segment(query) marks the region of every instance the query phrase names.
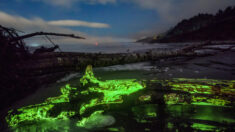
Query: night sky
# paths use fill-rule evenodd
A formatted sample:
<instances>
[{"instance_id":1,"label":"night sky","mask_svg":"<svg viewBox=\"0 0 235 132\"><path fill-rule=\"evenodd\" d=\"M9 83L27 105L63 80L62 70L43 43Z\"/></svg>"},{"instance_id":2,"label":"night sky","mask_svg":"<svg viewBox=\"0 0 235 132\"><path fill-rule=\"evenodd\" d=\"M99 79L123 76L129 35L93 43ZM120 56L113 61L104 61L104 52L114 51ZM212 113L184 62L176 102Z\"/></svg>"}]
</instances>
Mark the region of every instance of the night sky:
<instances>
[{"instance_id":1,"label":"night sky","mask_svg":"<svg viewBox=\"0 0 235 132\"><path fill-rule=\"evenodd\" d=\"M235 0L1 0L0 5L0 24L4 26L13 27L19 30L21 30L27 33L38 31L46 31L78 34L84 36L89 39L84 43L93 43L97 41L102 42L131 41L138 38L159 33L164 31L171 27L184 18L188 18L199 13L215 13L219 9L223 9L228 6L235 4ZM62 38L61 43L77 43L77 40L63 39Z\"/></svg>"}]
</instances>

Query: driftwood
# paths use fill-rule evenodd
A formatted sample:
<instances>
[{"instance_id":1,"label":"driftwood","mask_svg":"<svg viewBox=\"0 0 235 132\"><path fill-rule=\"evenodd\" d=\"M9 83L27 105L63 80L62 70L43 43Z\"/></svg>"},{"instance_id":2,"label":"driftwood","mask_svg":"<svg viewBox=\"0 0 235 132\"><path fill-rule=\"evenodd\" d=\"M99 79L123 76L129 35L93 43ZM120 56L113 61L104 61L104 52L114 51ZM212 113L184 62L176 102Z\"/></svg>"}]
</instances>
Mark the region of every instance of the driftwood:
<instances>
[{"instance_id":1,"label":"driftwood","mask_svg":"<svg viewBox=\"0 0 235 132\"><path fill-rule=\"evenodd\" d=\"M77 39L86 39L83 37L77 36L73 34L66 34L56 33L42 32L34 32L36 33L27 34L22 36L16 37L10 40L12 42L22 40L28 38L32 38L30 37L45 35L56 36L65 37L69 37Z\"/></svg>"},{"instance_id":2,"label":"driftwood","mask_svg":"<svg viewBox=\"0 0 235 132\"><path fill-rule=\"evenodd\" d=\"M205 52L201 53L196 52L196 51L204 48L206 46L211 45L213 45L209 42L206 43L194 44L190 46L184 47L180 49L168 50L164 51L154 50L149 50L145 52L121 53L110 54L100 53L76 53L62 52L58 52L39 54L32 57L32 61L26 61L18 65L21 65L20 69L23 71L26 69L32 71L30 74L31 76L38 75L52 74L52 73L68 71L80 71L84 69L87 65L92 65L95 67L101 67L114 65L131 63L147 61L152 61L157 60L163 58L177 57L182 56L195 57L202 56L211 55L215 54ZM223 49L217 48L216 52L220 51L231 50L233 46L226 49Z\"/></svg>"}]
</instances>

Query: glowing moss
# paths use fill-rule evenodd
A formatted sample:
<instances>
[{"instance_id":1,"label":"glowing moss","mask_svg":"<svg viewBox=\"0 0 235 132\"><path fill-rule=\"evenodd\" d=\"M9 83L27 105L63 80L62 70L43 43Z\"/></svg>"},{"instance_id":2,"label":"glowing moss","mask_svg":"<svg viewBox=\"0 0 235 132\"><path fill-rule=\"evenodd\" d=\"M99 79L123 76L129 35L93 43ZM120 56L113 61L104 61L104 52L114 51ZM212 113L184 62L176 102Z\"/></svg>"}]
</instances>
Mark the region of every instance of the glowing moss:
<instances>
[{"instance_id":1,"label":"glowing moss","mask_svg":"<svg viewBox=\"0 0 235 132\"><path fill-rule=\"evenodd\" d=\"M70 87L69 83L68 85L67 83L65 86L60 89L60 90L62 94L63 95L61 95L57 97L51 97L47 98L45 102L48 103L60 103L69 102L69 96L71 91L74 90L78 90L75 88Z\"/></svg>"},{"instance_id":2,"label":"glowing moss","mask_svg":"<svg viewBox=\"0 0 235 132\"><path fill-rule=\"evenodd\" d=\"M171 89L176 90L180 90L185 91L191 93L200 93L207 94L211 94L211 87L209 86L197 84L173 84L170 86L174 87Z\"/></svg>"},{"instance_id":3,"label":"glowing moss","mask_svg":"<svg viewBox=\"0 0 235 132\"><path fill-rule=\"evenodd\" d=\"M155 112L149 112L146 114L150 117L157 117L157 113Z\"/></svg>"},{"instance_id":4,"label":"glowing moss","mask_svg":"<svg viewBox=\"0 0 235 132\"><path fill-rule=\"evenodd\" d=\"M117 128L108 128L108 131L117 132L119 132L119 129Z\"/></svg>"},{"instance_id":5,"label":"glowing moss","mask_svg":"<svg viewBox=\"0 0 235 132\"><path fill-rule=\"evenodd\" d=\"M69 119L69 117L71 117L75 115L75 112L73 111L65 112L67 111L63 111L55 118L59 119L63 119L64 120Z\"/></svg>"},{"instance_id":6,"label":"glowing moss","mask_svg":"<svg viewBox=\"0 0 235 132\"><path fill-rule=\"evenodd\" d=\"M170 86L172 90L175 90L187 92L193 94L214 94L231 95L235 95L235 81L233 80L230 81L226 80L221 80L203 79L192 79L182 78L178 78L167 82L166 86Z\"/></svg>"},{"instance_id":7,"label":"glowing moss","mask_svg":"<svg viewBox=\"0 0 235 132\"><path fill-rule=\"evenodd\" d=\"M211 125L209 125L198 123L193 123L192 128L202 131L215 131L216 129L216 127Z\"/></svg>"},{"instance_id":8,"label":"glowing moss","mask_svg":"<svg viewBox=\"0 0 235 132\"><path fill-rule=\"evenodd\" d=\"M173 129L174 128L174 124L170 122L167 123L167 128L169 129Z\"/></svg>"},{"instance_id":9,"label":"glowing moss","mask_svg":"<svg viewBox=\"0 0 235 132\"><path fill-rule=\"evenodd\" d=\"M97 118L98 116L96 115L99 115L103 113L105 111L100 110L102 111L96 111L92 113L89 117L85 118L85 117L80 121L78 121L76 125L79 127L87 127L87 123L90 122L94 122L92 121L97 122Z\"/></svg>"},{"instance_id":10,"label":"glowing moss","mask_svg":"<svg viewBox=\"0 0 235 132\"><path fill-rule=\"evenodd\" d=\"M136 121L140 123L150 123L152 122L144 119L138 119L137 117Z\"/></svg>"},{"instance_id":11,"label":"glowing moss","mask_svg":"<svg viewBox=\"0 0 235 132\"><path fill-rule=\"evenodd\" d=\"M103 95L104 96L100 99L93 99L87 104L83 104L80 109L80 114L83 114L86 110L88 108L93 107L97 105L103 104L122 103L123 101L122 96L125 95L129 95L142 89L144 89L144 88L140 83L133 79L125 80L114 80L100 81L94 77L94 76L91 65L90 67L89 65L86 70L85 74L80 80L80 81L83 85L90 84L94 84L94 86L90 86L86 92L91 93L102 93Z\"/></svg>"},{"instance_id":12,"label":"glowing moss","mask_svg":"<svg viewBox=\"0 0 235 132\"><path fill-rule=\"evenodd\" d=\"M91 103L86 104L82 104L80 108L80 112L79 110L80 114L83 114L87 108L90 108L95 106L99 104L98 101L98 99L93 99L89 102Z\"/></svg>"},{"instance_id":13,"label":"glowing moss","mask_svg":"<svg viewBox=\"0 0 235 132\"><path fill-rule=\"evenodd\" d=\"M83 86L89 83L90 80L91 82L92 83L97 83L101 82L96 79L98 78L95 78L92 68L91 64L90 66L89 64L86 68L85 75L80 79L80 83L84 84L83 85Z\"/></svg>"},{"instance_id":14,"label":"glowing moss","mask_svg":"<svg viewBox=\"0 0 235 132\"><path fill-rule=\"evenodd\" d=\"M221 97L217 96L203 96L197 95L199 96L191 95L186 95L174 93L169 93L171 94L165 94L164 97L165 104L171 105L174 104L190 104L199 105L222 106L230 106L231 102L232 101L230 101L226 98Z\"/></svg>"},{"instance_id":15,"label":"glowing moss","mask_svg":"<svg viewBox=\"0 0 235 132\"><path fill-rule=\"evenodd\" d=\"M143 129L146 131L151 131L151 129L147 128Z\"/></svg>"},{"instance_id":16,"label":"glowing moss","mask_svg":"<svg viewBox=\"0 0 235 132\"><path fill-rule=\"evenodd\" d=\"M14 127L15 127L19 124L24 123L29 123L29 124L35 121L37 121L46 120L50 118L47 116L47 112L54 106L50 104L48 105L44 105L30 106L24 107L17 110L17 111L21 113L19 114L12 115L10 112L9 114L6 118L6 120L9 125L9 126Z\"/></svg>"},{"instance_id":17,"label":"glowing moss","mask_svg":"<svg viewBox=\"0 0 235 132\"><path fill-rule=\"evenodd\" d=\"M203 105L210 105L221 106L225 106L230 104L232 102L228 100L227 100L217 97L210 98L206 97L194 96L192 96L192 104Z\"/></svg>"},{"instance_id":18,"label":"glowing moss","mask_svg":"<svg viewBox=\"0 0 235 132\"><path fill-rule=\"evenodd\" d=\"M234 87L235 85L235 81L231 80L222 80L202 79L195 79L179 78L178 78L170 80L162 81L159 82L165 87L168 87L169 89L174 90L175 93L165 94L164 96L164 100L166 104L186 104L203 105L224 106L229 106L233 105L232 99L235 95L235 91ZM186 92L187 94L182 93L182 92ZM179 91L182 94L178 94Z\"/></svg>"},{"instance_id":19,"label":"glowing moss","mask_svg":"<svg viewBox=\"0 0 235 132\"><path fill-rule=\"evenodd\" d=\"M132 111L136 118L135 118L137 122L142 123L150 123L152 122L147 119L152 118L156 118L157 116L157 107L156 105L152 105L148 104L150 105L145 105L132 107Z\"/></svg>"},{"instance_id":20,"label":"glowing moss","mask_svg":"<svg viewBox=\"0 0 235 132\"><path fill-rule=\"evenodd\" d=\"M6 118L7 123L13 128L18 127L23 124L32 124L43 121L67 120L76 114L75 110L79 110L80 116L89 108L99 105L104 105L114 103L123 103L122 95L129 95L140 90L144 88L142 85L135 80L116 80L100 81L94 77L93 71L91 66L87 66L87 68L84 76L80 79L80 83L86 88L79 92L77 88L73 88L68 84L61 88L61 95L57 97L51 97L47 98L44 102L40 104L32 105L20 108L15 112L9 111L9 115ZM69 110L61 111L58 113L57 109L58 109L57 105L66 104L65 107L70 105L71 98L74 99L79 98L80 95L85 96L90 96L90 93L98 93L104 95L92 98L94 99L90 99L89 103L80 103L79 101L80 107L71 111ZM82 127L88 127L83 125L87 120L94 119L94 115L102 111L94 112L90 117L84 118L78 122L78 126ZM52 114L55 109L57 114L51 115ZM89 87L85 86L89 83ZM154 115L152 112L150 115ZM73 108L73 106L70 107Z\"/></svg>"},{"instance_id":21,"label":"glowing moss","mask_svg":"<svg viewBox=\"0 0 235 132\"><path fill-rule=\"evenodd\" d=\"M89 117L85 117L81 120L76 123L77 126L79 127L83 127L89 129L94 128L98 128L113 125L111 124L115 123L115 119L112 116L106 115L101 114L105 111L101 110L98 110L100 111L96 111L92 113Z\"/></svg>"},{"instance_id":22,"label":"glowing moss","mask_svg":"<svg viewBox=\"0 0 235 132\"><path fill-rule=\"evenodd\" d=\"M89 93L89 91L87 90L81 91L81 94L84 95L88 95Z\"/></svg>"},{"instance_id":23,"label":"glowing moss","mask_svg":"<svg viewBox=\"0 0 235 132\"><path fill-rule=\"evenodd\" d=\"M61 95L57 97L51 97L46 99L44 103L23 107L15 111L17 112L9 111L9 114L6 118L7 123L13 128L19 127L18 131L23 131L22 126L32 125L26 131L37 131L36 123L43 121L49 122L68 121L72 116L75 120L78 116L81 120L77 122L76 126L80 127L89 128L105 126L109 125L115 121L111 116L104 116L103 114L102 105L107 105L108 108L114 106L108 104L120 104L125 102L124 97L137 92L145 88L147 86L133 79L123 80L114 80L100 81L95 77L91 66L88 66L83 77L80 79L81 87L80 89L71 87L67 85L61 88ZM166 88L172 93L163 94L163 98L167 107L177 105L169 105L172 104L185 104L202 105L225 106L232 105L233 101L231 98L234 97L235 93L234 85L235 81L226 81L202 79L188 79L180 78L176 79L163 81L164 80L151 80L150 83L160 83L162 87L167 86ZM157 105L144 105L142 106L135 106L131 108L137 122L142 123L151 123L153 119L157 119ZM138 92L136 99L140 103L150 103L154 96L150 95L141 95L140 97ZM200 130L210 130L214 127L202 124L193 124L192 127ZM205 120L212 121L214 118L198 115L191 115L192 119ZM60 126L54 126L45 126L44 130L57 130ZM183 112L179 107L174 107L174 114L176 115ZM69 125L64 127L63 131L69 131ZM168 128L172 130L173 124L168 124ZM119 129L112 129L115 131ZM90 116L87 114L92 113ZM226 121L230 121L228 118ZM202 129L198 128L202 126Z\"/></svg>"},{"instance_id":24,"label":"glowing moss","mask_svg":"<svg viewBox=\"0 0 235 132\"><path fill-rule=\"evenodd\" d=\"M182 97L183 96L175 93L171 93L169 94L165 94L164 97L165 104L169 104L167 105L174 104L180 104L185 102L184 98Z\"/></svg>"},{"instance_id":25,"label":"glowing moss","mask_svg":"<svg viewBox=\"0 0 235 132\"><path fill-rule=\"evenodd\" d=\"M49 120L63 119L67 119L73 114L70 112L63 112L58 115L58 117L51 117L48 113L54 106L54 105L58 103L62 103L69 102L69 95L71 90L74 89L75 91L75 88L71 88L69 85L65 85L67 86L61 88L61 93L63 94L57 97L51 97L46 99L46 101L40 104L32 105L24 107L17 109L17 114L16 114L11 111L9 113L7 117L6 116L6 120L9 125L10 126L14 128L15 127L22 124L30 124L42 121Z\"/></svg>"},{"instance_id":26,"label":"glowing moss","mask_svg":"<svg viewBox=\"0 0 235 132\"><path fill-rule=\"evenodd\" d=\"M151 101L151 95L143 95L139 97L139 100L143 102L146 101Z\"/></svg>"}]
</instances>

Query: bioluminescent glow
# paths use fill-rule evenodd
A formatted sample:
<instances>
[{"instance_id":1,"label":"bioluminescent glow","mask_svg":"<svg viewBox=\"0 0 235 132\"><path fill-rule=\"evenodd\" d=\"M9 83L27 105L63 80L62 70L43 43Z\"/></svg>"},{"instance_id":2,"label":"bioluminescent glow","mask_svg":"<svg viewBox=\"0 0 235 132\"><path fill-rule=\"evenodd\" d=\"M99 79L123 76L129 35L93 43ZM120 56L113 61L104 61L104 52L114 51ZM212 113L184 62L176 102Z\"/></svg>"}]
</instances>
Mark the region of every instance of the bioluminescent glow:
<instances>
[{"instance_id":1,"label":"bioluminescent glow","mask_svg":"<svg viewBox=\"0 0 235 132\"><path fill-rule=\"evenodd\" d=\"M83 127L89 129L93 128L97 128L102 127L109 126L115 123L115 119L111 116L109 115L105 115L101 114L105 111L99 110L101 111L96 111L92 113L89 117L85 117L81 119L83 120L77 122L76 126L77 125L79 127Z\"/></svg>"},{"instance_id":2,"label":"bioluminescent glow","mask_svg":"<svg viewBox=\"0 0 235 132\"><path fill-rule=\"evenodd\" d=\"M216 131L216 127L211 125L209 125L198 123L193 123L192 128L202 131Z\"/></svg>"},{"instance_id":3,"label":"bioluminescent glow","mask_svg":"<svg viewBox=\"0 0 235 132\"><path fill-rule=\"evenodd\" d=\"M137 106L133 107L132 106L132 111L136 118L134 119L138 122L143 123L147 123L152 121L147 120L152 118L157 119L157 106L155 105L144 105L140 107Z\"/></svg>"},{"instance_id":4,"label":"bioluminescent glow","mask_svg":"<svg viewBox=\"0 0 235 132\"><path fill-rule=\"evenodd\" d=\"M165 127L170 130L176 130L177 125L174 121L175 118L182 118L191 120L215 122L220 123L235 123L235 120L232 118L220 116L219 111L215 110L226 110L232 108L231 106L234 106L235 85L235 81L231 80L192 79L182 78L178 78L170 80L147 80L138 81L134 79L118 80L110 80L102 81L96 78L92 70L92 66L88 65L86 69L84 76L80 78L80 83L78 83L77 87L73 87L68 84L60 89L62 95L55 97L49 97L42 103L23 107L16 110L10 110L8 116L6 117L6 121L13 130L22 132L39 130L46 131L69 131L71 126L70 121L72 120L73 124L72 127L79 129L105 128L106 131L124 131L123 126L113 126L109 129L108 126L115 124L117 115L113 117L112 112L117 114L119 110L123 112L123 107L126 111L120 115L124 116L127 111L126 117L129 113L132 116L130 120L138 124L150 124L164 120ZM218 127L216 126L200 122L193 122L184 124L194 130L205 131L212 131ZM145 126L142 131L151 131L153 130ZM149 89L145 87L151 87L153 83L157 86ZM216 114L214 116L210 114Z\"/></svg>"},{"instance_id":5,"label":"bioluminescent glow","mask_svg":"<svg viewBox=\"0 0 235 132\"><path fill-rule=\"evenodd\" d=\"M46 100L46 101L41 104L32 105L24 107L17 109L17 114L12 114L13 110L9 111L9 115L6 118L6 120L10 127L17 127L18 125L25 124L30 124L34 122L37 122L45 120L46 120L67 119L75 114L75 111L62 111L55 117L49 115L50 112L49 112L56 104L60 103L64 103L69 102L69 97L70 91L75 90L75 88L71 88L69 85L65 85L67 86L61 88L61 93L63 94L57 97L51 97L47 99Z\"/></svg>"},{"instance_id":6,"label":"bioluminescent glow","mask_svg":"<svg viewBox=\"0 0 235 132\"><path fill-rule=\"evenodd\" d=\"M178 78L176 79L170 80L167 84L172 87L172 90L176 90L183 91L193 94L215 94L222 95L220 94L227 95L235 95L235 80L221 80L203 79L192 79L182 78Z\"/></svg>"},{"instance_id":7,"label":"bioluminescent glow","mask_svg":"<svg viewBox=\"0 0 235 132\"><path fill-rule=\"evenodd\" d=\"M133 79L127 80L116 80L100 81L95 77L91 66L87 66L84 76L80 80L81 86L83 87L79 88L73 88L68 84L61 88L61 95L57 97L51 97L47 98L44 102L40 104L32 105L20 108L15 112L11 110L6 118L6 120L10 127L15 128L21 125L37 123L43 121L66 120L76 115L79 117L82 117L82 114L89 108L94 107L98 105L103 105L119 103L123 102L122 95L129 95L140 90L144 88L140 83ZM103 118L108 116L101 116L102 111L96 111L88 117L84 117L77 122L77 126L82 127L88 128L92 127L91 122L95 122L96 119L105 119ZM87 95L88 98L92 93L97 93L103 96L98 96L91 99L87 103L78 102L76 103L70 100L75 99L82 95L83 95L85 99ZM58 106L64 104L64 107L71 107L71 110L62 111L61 109L58 113ZM75 108L73 105L79 105ZM153 116L155 114L149 113ZM85 86L89 84L89 87ZM106 122L103 122L103 126ZM59 108L62 109L67 109L65 108ZM96 115L99 114L99 116ZM108 118L111 119L111 117Z\"/></svg>"},{"instance_id":8,"label":"bioluminescent glow","mask_svg":"<svg viewBox=\"0 0 235 132\"><path fill-rule=\"evenodd\" d=\"M91 102L84 104L83 103L80 110L80 114L83 114L87 108L94 107L94 106L104 104L121 103L123 102L122 96L125 95L129 95L142 89L144 89L143 85L140 84L140 83L133 79L127 80L114 80L100 81L96 78L95 77L93 73L92 68L91 66L88 66L85 72L85 74L80 80L84 87L87 84L91 85L92 83L93 85L89 87L88 88L86 92L83 91L83 95L85 93L100 93L104 96L101 98L95 98L89 101Z\"/></svg>"},{"instance_id":9,"label":"bioluminescent glow","mask_svg":"<svg viewBox=\"0 0 235 132\"><path fill-rule=\"evenodd\" d=\"M139 100L143 102L147 101L151 101L151 95L143 95L139 97Z\"/></svg>"}]
</instances>

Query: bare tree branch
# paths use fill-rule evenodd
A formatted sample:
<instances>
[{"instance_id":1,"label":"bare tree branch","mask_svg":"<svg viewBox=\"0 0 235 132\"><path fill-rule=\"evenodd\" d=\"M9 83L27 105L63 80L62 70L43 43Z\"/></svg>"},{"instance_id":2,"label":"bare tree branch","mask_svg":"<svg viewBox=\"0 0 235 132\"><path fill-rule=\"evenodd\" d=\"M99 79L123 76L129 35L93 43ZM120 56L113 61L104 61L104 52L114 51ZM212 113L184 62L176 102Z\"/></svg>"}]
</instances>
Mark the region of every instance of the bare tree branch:
<instances>
[{"instance_id":1,"label":"bare tree branch","mask_svg":"<svg viewBox=\"0 0 235 132\"><path fill-rule=\"evenodd\" d=\"M77 39L86 39L83 37L77 36L73 34L67 34L57 33L43 32L37 32L29 34L28 34L14 38L9 42L13 42L21 40L35 36L45 35L56 36L69 37Z\"/></svg>"},{"instance_id":2,"label":"bare tree branch","mask_svg":"<svg viewBox=\"0 0 235 132\"><path fill-rule=\"evenodd\" d=\"M46 34L45 36L55 47L56 45ZM58 46L59 51L62 52L62 51Z\"/></svg>"}]
</instances>

